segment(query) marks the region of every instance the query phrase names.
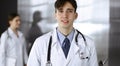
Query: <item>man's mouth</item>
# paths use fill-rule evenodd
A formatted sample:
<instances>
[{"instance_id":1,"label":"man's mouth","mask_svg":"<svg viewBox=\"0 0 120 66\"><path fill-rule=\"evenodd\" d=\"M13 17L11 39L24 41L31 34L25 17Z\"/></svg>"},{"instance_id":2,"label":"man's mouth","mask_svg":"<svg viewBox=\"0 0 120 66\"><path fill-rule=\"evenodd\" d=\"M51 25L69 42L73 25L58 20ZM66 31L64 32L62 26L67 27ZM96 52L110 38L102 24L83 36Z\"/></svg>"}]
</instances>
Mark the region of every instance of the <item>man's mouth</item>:
<instances>
[{"instance_id":1,"label":"man's mouth","mask_svg":"<svg viewBox=\"0 0 120 66\"><path fill-rule=\"evenodd\" d=\"M70 22L67 20L61 20L62 22L66 24Z\"/></svg>"}]
</instances>

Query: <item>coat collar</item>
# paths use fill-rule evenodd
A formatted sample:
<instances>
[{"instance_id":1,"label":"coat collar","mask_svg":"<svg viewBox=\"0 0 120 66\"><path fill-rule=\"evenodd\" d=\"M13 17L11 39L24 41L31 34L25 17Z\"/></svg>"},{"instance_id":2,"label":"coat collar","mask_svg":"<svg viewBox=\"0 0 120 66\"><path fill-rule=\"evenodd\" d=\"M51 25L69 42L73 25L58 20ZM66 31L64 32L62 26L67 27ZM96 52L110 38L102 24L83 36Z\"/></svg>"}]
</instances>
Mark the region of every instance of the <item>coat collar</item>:
<instances>
[{"instance_id":1,"label":"coat collar","mask_svg":"<svg viewBox=\"0 0 120 66\"><path fill-rule=\"evenodd\" d=\"M74 36L72 42L70 43L77 47L81 47L80 46L84 47L85 43L84 45L84 41L81 35L79 34L77 39L79 40L78 43L76 43L75 38L78 32L75 30ZM53 46L59 42L57 36L57 32L55 28L51 33L52 37L53 37L52 40L52 46ZM71 46L72 46L72 45L71 44Z\"/></svg>"},{"instance_id":2,"label":"coat collar","mask_svg":"<svg viewBox=\"0 0 120 66\"><path fill-rule=\"evenodd\" d=\"M14 37L16 36L12 29L9 27L7 31L9 35L9 36ZM18 36L21 37L24 35L18 30Z\"/></svg>"},{"instance_id":3,"label":"coat collar","mask_svg":"<svg viewBox=\"0 0 120 66\"><path fill-rule=\"evenodd\" d=\"M56 29L55 28L52 32L52 38L53 36L52 41L52 45L53 47L56 43L57 44L58 41Z\"/></svg>"}]
</instances>

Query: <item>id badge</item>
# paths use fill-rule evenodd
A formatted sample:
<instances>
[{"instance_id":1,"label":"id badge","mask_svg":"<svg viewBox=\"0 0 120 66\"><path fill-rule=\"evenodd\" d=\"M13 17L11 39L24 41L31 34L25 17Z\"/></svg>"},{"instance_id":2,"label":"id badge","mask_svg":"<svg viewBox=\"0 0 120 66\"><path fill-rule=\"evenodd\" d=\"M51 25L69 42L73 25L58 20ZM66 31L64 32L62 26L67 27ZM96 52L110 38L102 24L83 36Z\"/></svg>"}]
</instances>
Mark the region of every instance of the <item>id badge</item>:
<instances>
[{"instance_id":1,"label":"id badge","mask_svg":"<svg viewBox=\"0 0 120 66\"><path fill-rule=\"evenodd\" d=\"M52 66L51 62L47 62L46 65L47 66Z\"/></svg>"}]
</instances>

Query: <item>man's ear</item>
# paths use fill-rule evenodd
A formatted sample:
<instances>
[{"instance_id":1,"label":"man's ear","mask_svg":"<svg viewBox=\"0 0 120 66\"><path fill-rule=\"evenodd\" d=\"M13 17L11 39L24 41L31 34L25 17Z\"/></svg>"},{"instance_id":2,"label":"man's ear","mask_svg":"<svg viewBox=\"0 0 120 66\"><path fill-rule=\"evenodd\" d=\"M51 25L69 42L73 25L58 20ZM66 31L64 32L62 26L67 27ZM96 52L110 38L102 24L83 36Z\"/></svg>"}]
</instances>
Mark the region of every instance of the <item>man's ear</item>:
<instances>
[{"instance_id":1,"label":"man's ear","mask_svg":"<svg viewBox=\"0 0 120 66\"><path fill-rule=\"evenodd\" d=\"M75 19L77 19L78 15L77 11L75 14Z\"/></svg>"},{"instance_id":2,"label":"man's ear","mask_svg":"<svg viewBox=\"0 0 120 66\"><path fill-rule=\"evenodd\" d=\"M56 13L54 13L54 18L56 18Z\"/></svg>"},{"instance_id":3,"label":"man's ear","mask_svg":"<svg viewBox=\"0 0 120 66\"><path fill-rule=\"evenodd\" d=\"M54 18L58 17L57 16L56 11L54 14Z\"/></svg>"}]
</instances>

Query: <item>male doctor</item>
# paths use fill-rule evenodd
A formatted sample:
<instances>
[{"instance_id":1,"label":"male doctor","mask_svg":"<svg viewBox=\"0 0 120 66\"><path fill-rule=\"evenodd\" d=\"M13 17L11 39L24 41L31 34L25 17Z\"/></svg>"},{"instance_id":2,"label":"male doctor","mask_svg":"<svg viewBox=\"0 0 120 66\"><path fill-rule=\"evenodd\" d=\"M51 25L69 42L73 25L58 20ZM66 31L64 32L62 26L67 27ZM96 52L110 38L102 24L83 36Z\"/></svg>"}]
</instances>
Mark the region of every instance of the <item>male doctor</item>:
<instances>
[{"instance_id":1,"label":"male doctor","mask_svg":"<svg viewBox=\"0 0 120 66\"><path fill-rule=\"evenodd\" d=\"M35 41L30 54L27 65L30 66L98 66L96 51L94 44L94 43L91 39L86 36L82 35L80 32L75 29L74 30L73 23L75 19L76 19L78 14L76 13L77 5L75 0L56 0L55 5L55 16L57 20L58 24L58 26L55 30L44 35L36 39L36 41Z\"/></svg>"}]
</instances>

